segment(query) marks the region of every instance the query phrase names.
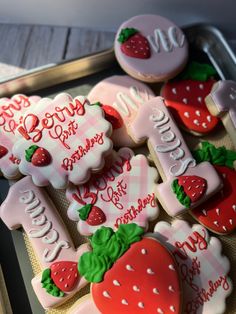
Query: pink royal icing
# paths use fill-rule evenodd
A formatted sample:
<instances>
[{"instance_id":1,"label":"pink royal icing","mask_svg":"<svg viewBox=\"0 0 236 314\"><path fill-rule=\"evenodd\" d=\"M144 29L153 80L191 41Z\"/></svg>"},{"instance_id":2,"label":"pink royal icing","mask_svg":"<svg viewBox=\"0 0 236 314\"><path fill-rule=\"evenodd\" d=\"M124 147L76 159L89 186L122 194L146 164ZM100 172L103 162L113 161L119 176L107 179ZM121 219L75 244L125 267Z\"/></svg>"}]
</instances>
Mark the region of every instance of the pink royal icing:
<instances>
[{"instance_id":1,"label":"pink royal icing","mask_svg":"<svg viewBox=\"0 0 236 314\"><path fill-rule=\"evenodd\" d=\"M170 225L166 222L157 223L154 230L154 236L167 247L174 256L177 263L183 286L183 313L194 314L219 314L224 313L226 305L225 302L226 297L232 292L232 285L231 281L227 275L229 271L230 267L228 259L222 255L221 250L222 247L220 241L214 237L210 237L206 229L199 224L193 225L192 229L185 221L177 220Z\"/></svg>"},{"instance_id":2,"label":"pink royal icing","mask_svg":"<svg viewBox=\"0 0 236 314\"><path fill-rule=\"evenodd\" d=\"M147 140L152 153L157 166L157 167L161 167L164 182L157 186L157 193L160 197L163 207L167 210L170 215L174 216L185 210L185 208L177 199L172 190L171 184L176 177L183 175L197 175L207 180L207 189L205 195L197 202L191 205L191 207L196 206L214 193L217 192L221 185L220 179L216 172L210 163L206 162L203 162L197 165L188 148L181 134L164 103L164 100L160 97L156 97L147 102L144 106L140 108L134 120L130 123L129 128L130 133L134 140L140 143L142 143Z\"/></svg>"},{"instance_id":3,"label":"pink royal icing","mask_svg":"<svg viewBox=\"0 0 236 314\"><path fill-rule=\"evenodd\" d=\"M86 235L90 235L103 225L115 229L122 223L136 223L144 228L148 228L148 220L152 220L156 218L159 212L156 202L154 193L155 189L155 183L158 179L158 174L155 168L150 167L145 156L141 155L134 156L133 152L127 148L122 148L117 153L113 151L112 159L109 166L106 166L101 174L94 176L86 184L77 186L71 185L67 188L67 198L71 203L68 210L68 214L69 218L78 222L78 229L81 234ZM97 210L102 211L106 218L92 226L85 220L80 219L79 210L87 204L92 204L91 214L94 216L93 220L98 217Z\"/></svg>"},{"instance_id":4,"label":"pink royal icing","mask_svg":"<svg viewBox=\"0 0 236 314\"><path fill-rule=\"evenodd\" d=\"M136 113L139 107L145 104L145 102L154 97L154 93L152 91L148 86L143 83L136 80L128 76L124 75L125 76L112 76L103 80L93 87L88 96L89 101L92 103L99 101L103 104L108 105L118 111L122 118L123 124L120 128L114 129L111 138L115 146L121 147L124 146L133 147L137 145L127 133L127 124L133 117Z\"/></svg>"},{"instance_id":5,"label":"pink royal icing","mask_svg":"<svg viewBox=\"0 0 236 314\"><path fill-rule=\"evenodd\" d=\"M5 148L7 152L4 156L0 156L0 170L6 178L13 179L20 175L18 168L19 160L14 155L12 151L13 146L19 137L19 135L16 129L22 121L22 117L25 112L31 107L36 105L41 98L38 96L32 96L28 97L24 95L18 94L19 95L14 95L11 99L5 98L0 99L0 145Z\"/></svg>"},{"instance_id":6,"label":"pink royal icing","mask_svg":"<svg viewBox=\"0 0 236 314\"><path fill-rule=\"evenodd\" d=\"M102 110L97 106L90 106L86 98L79 96L74 99L68 94L63 93L56 96L53 100L46 98L41 99L37 107L26 112L23 121L23 127L17 129L22 134L22 139L17 141L13 148L14 154L21 159L19 166L20 171L24 174L31 175L34 183L40 186L44 186L50 183L56 188L65 188L69 181L75 184L81 184L88 180L91 171L97 171L101 169L104 163L103 157L109 153L112 147L112 141L106 136L110 135L111 130L111 126L103 117ZM51 157L50 163L45 166L38 166L26 160L25 153L31 145L36 145L49 153Z\"/></svg>"}]
</instances>

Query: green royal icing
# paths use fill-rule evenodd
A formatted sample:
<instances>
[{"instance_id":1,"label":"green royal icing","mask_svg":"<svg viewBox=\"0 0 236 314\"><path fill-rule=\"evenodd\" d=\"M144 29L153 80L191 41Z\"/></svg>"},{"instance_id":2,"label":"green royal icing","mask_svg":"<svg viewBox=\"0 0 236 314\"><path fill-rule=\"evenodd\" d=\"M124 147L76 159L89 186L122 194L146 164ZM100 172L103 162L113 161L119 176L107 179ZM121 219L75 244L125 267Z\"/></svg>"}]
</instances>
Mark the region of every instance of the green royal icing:
<instances>
[{"instance_id":1,"label":"green royal icing","mask_svg":"<svg viewBox=\"0 0 236 314\"><path fill-rule=\"evenodd\" d=\"M47 293L48 293L55 297L62 297L64 296L64 292L62 291L56 286L51 278L51 271L49 267L47 270L46 268L43 272L41 281L42 285L43 288L46 289Z\"/></svg>"},{"instance_id":2,"label":"green royal icing","mask_svg":"<svg viewBox=\"0 0 236 314\"><path fill-rule=\"evenodd\" d=\"M171 188L172 186L172 191L175 193L177 198L181 204L185 206L185 208L190 208L191 202L191 200L189 196L188 197L184 191L183 187L178 184L178 179L175 179L172 183Z\"/></svg>"},{"instance_id":3,"label":"green royal icing","mask_svg":"<svg viewBox=\"0 0 236 314\"><path fill-rule=\"evenodd\" d=\"M78 270L80 274L86 278L89 282L102 282L105 272L111 268L114 262L126 252L129 248L132 243L140 241L144 231L141 227L133 223L134 224L121 224L116 232L112 229L108 227L102 227L96 231L90 239L93 252L87 252L83 254L80 258L78 265Z\"/></svg>"},{"instance_id":4,"label":"green royal icing","mask_svg":"<svg viewBox=\"0 0 236 314\"><path fill-rule=\"evenodd\" d=\"M79 216L81 220L86 221L87 218L91 210L92 206L92 204L87 204L85 205L81 208L77 210L79 212Z\"/></svg>"},{"instance_id":5,"label":"green royal icing","mask_svg":"<svg viewBox=\"0 0 236 314\"><path fill-rule=\"evenodd\" d=\"M213 164L222 166L226 166L230 168L234 168L234 162L236 159L236 152L231 150L227 149L223 146L217 148L212 144L206 141L201 143L201 148L196 150L192 152L195 159L197 163L203 162L204 161L208 161Z\"/></svg>"},{"instance_id":6,"label":"green royal icing","mask_svg":"<svg viewBox=\"0 0 236 314\"><path fill-rule=\"evenodd\" d=\"M124 43L128 38L139 32L137 29L133 28L125 28L124 30L123 28L119 34L118 40L120 43Z\"/></svg>"},{"instance_id":7,"label":"green royal icing","mask_svg":"<svg viewBox=\"0 0 236 314\"><path fill-rule=\"evenodd\" d=\"M196 62L193 62L189 63L184 71L181 76L181 79L188 79L200 81L206 81L211 77L216 75L217 74L216 70L212 66L208 64L204 64Z\"/></svg>"},{"instance_id":8,"label":"green royal icing","mask_svg":"<svg viewBox=\"0 0 236 314\"><path fill-rule=\"evenodd\" d=\"M25 159L29 162L31 162L32 157L34 153L34 152L40 147L36 145L32 145L26 150L25 151Z\"/></svg>"}]
</instances>

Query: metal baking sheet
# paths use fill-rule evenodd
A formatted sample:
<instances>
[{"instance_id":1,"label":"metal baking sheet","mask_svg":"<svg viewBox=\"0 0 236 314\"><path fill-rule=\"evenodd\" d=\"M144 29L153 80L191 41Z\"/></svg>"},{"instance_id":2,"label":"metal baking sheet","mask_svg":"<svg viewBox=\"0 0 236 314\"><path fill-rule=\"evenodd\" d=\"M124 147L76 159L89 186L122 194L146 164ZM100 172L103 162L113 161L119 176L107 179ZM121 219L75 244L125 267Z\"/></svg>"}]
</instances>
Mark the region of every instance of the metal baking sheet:
<instances>
[{"instance_id":1,"label":"metal baking sheet","mask_svg":"<svg viewBox=\"0 0 236 314\"><path fill-rule=\"evenodd\" d=\"M113 49L111 49L79 59L65 62L54 65L45 66L1 82L0 97L2 97L17 93L31 94L36 92L41 96L51 97L64 90L74 96L79 94L86 95L92 87L101 80L111 75L118 74L124 74L116 62ZM220 79L236 79L236 59L232 51L221 32L214 27L200 24L183 28L190 44L190 54L191 58L205 61L209 60L217 70ZM39 314L44 312L32 290L31 281L33 274L30 268L28 255L26 251L22 234L18 231L14 231L12 235L25 284L33 313ZM7 189L7 181L5 180Z\"/></svg>"}]
</instances>

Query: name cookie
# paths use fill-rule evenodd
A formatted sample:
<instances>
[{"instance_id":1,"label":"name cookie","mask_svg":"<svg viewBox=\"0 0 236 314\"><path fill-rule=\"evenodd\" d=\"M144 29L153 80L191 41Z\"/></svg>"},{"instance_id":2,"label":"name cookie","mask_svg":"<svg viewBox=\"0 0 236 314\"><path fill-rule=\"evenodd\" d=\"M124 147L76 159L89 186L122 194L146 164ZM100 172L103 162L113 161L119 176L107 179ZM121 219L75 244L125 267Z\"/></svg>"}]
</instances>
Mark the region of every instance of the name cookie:
<instances>
[{"instance_id":1,"label":"name cookie","mask_svg":"<svg viewBox=\"0 0 236 314\"><path fill-rule=\"evenodd\" d=\"M94 86L88 95L88 98L91 103L101 102L103 110L105 111L105 118L112 123L113 131L111 138L115 146L122 147L126 146L131 147L137 146L137 145L128 134L127 129L127 124L136 113L139 107L145 104L150 98L154 97L154 94L148 86L128 76L123 76L113 76L105 79Z\"/></svg>"},{"instance_id":2,"label":"name cookie","mask_svg":"<svg viewBox=\"0 0 236 314\"><path fill-rule=\"evenodd\" d=\"M86 235L92 235L100 226L105 226L117 229L120 224L125 224L133 222L147 229L149 220L153 220L157 217L159 212L155 198L155 183L158 179L158 174L155 168L149 166L145 155L138 155L134 156L133 152L127 148L122 148L117 153L114 151L108 165L105 166L101 174L93 176L87 184L76 186L70 185L67 190L66 194L68 199L71 203L68 210L68 217L72 220L78 221L78 229L81 234Z\"/></svg>"},{"instance_id":3,"label":"name cookie","mask_svg":"<svg viewBox=\"0 0 236 314\"><path fill-rule=\"evenodd\" d=\"M161 97L157 97L147 102L144 106L140 108L134 120L130 123L129 128L130 134L136 142L141 143L147 142L150 151L156 165L164 182L157 185L156 193L158 198L162 205L169 215L174 216L179 214L188 208L189 209L194 207L205 201L209 197L220 189L221 185L220 179L213 167L209 162L203 162L197 165L195 160L192 156L180 132L165 105L164 101Z\"/></svg>"},{"instance_id":4,"label":"name cookie","mask_svg":"<svg viewBox=\"0 0 236 314\"><path fill-rule=\"evenodd\" d=\"M234 146L236 147L236 138L235 134L236 130L236 81L224 80L226 81L220 81L214 84L211 92L206 98L206 103L208 108L212 115L219 117L222 121L232 141Z\"/></svg>"},{"instance_id":5,"label":"name cookie","mask_svg":"<svg viewBox=\"0 0 236 314\"><path fill-rule=\"evenodd\" d=\"M76 250L65 225L62 220L54 205L43 189L35 186L30 177L25 177L11 186L7 197L0 207L0 217L10 230L22 227L29 238L35 253L42 268L49 267L54 264L63 264L65 260L75 264L81 254L88 250L87 245L82 246ZM74 284L73 289L68 291L65 298L61 299L51 295L46 292L42 285L40 276L35 277L32 281L33 287L42 306L46 308L56 306L63 302L70 297L85 285L86 281L82 280L78 274Z\"/></svg>"},{"instance_id":6,"label":"name cookie","mask_svg":"<svg viewBox=\"0 0 236 314\"><path fill-rule=\"evenodd\" d=\"M231 281L227 275L230 267L228 259L222 255L220 241L214 237L210 237L206 229L200 225L194 225L191 227L185 222L180 220L176 220L171 225L166 222L160 222L155 227L155 237L170 250L176 261L183 286L183 313L196 314L221 314L225 312L226 307L225 300L232 290L232 285Z\"/></svg>"},{"instance_id":7,"label":"name cookie","mask_svg":"<svg viewBox=\"0 0 236 314\"><path fill-rule=\"evenodd\" d=\"M89 179L91 171L98 171L103 167L104 161L104 156L109 153L112 147L112 141L107 137L111 132L111 125L104 119L102 110L97 106L91 106L86 98L79 96L73 99L69 94L62 93L56 96L53 100L48 98L44 98L40 100L37 107L26 112L23 119L23 125L17 129L22 134L22 139L17 141L12 150L20 160L19 169L24 174L32 176L33 181L36 185L43 186L47 185L51 183L53 187L61 189L66 187L69 181L75 184L81 184Z\"/></svg>"},{"instance_id":8,"label":"name cookie","mask_svg":"<svg viewBox=\"0 0 236 314\"><path fill-rule=\"evenodd\" d=\"M30 106L35 106L40 99L40 96L32 96L28 97L24 95L18 94L19 95L14 95L11 99L5 98L0 99L0 170L6 178L10 179L14 179L20 176L20 173L18 169L19 160L13 153L12 149L14 144L19 136L17 131L17 127L21 124L23 115L25 111L29 109Z\"/></svg>"},{"instance_id":9,"label":"name cookie","mask_svg":"<svg viewBox=\"0 0 236 314\"><path fill-rule=\"evenodd\" d=\"M184 67L187 61L188 55L188 46L186 38L182 30L166 18L156 15L139 15L132 18L122 24L117 32L114 45L115 53L117 59L121 66L130 76L146 82L155 82L167 80L177 75Z\"/></svg>"}]
</instances>

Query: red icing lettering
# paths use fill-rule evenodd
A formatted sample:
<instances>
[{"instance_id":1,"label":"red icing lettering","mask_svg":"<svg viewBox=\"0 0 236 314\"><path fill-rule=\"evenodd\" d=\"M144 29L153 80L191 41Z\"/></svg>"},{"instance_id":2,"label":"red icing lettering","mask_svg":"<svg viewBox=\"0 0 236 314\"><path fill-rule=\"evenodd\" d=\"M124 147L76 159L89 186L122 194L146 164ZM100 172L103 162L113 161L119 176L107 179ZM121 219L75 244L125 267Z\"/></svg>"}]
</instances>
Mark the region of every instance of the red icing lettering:
<instances>
[{"instance_id":1,"label":"red icing lettering","mask_svg":"<svg viewBox=\"0 0 236 314\"><path fill-rule=\"evenodd\" d=\"M101 193L101 199L106 202L111 202L120 210L124 209L123 208L123 206L120 202L120 198L128 193L126 192L127 186L127 184L123 182L123 180L120 181L119 180L116 186L116 191L114 190L112 186L107 187L106 192L106 198L103 193L102 195Z\"/></svg>"},{"instance_id":2,"label":"red icing lettering","mask_svg":"<svg viewBox=\"0 0 236 314\"><path fill-rule=\"evenodd\" d=\"M62 144L65 148L70 149L70 146L66 143L66 139L67 141L69 137L76 134L76 130L78 129L78 124L73 120L68 123L68 128L67 130L63 130L63 127L60 125L59 124L55 126L54 131L54 132L49 131L50 136L55 139L58 139Z\"/></svg>"},{"instance_id":3,"label":"red icing lettering","mask_svg":"<svg viewBox=\"0 0 236 314\"><path fill-rule=\"evenodd\" d=\"M179 266L180 268L180 272L182 279L182 281L187 283L193 290L198 291L199 288L198 287L194 282L195 275L196 276L200 274L200 269L201 265L199 259L198 261L198 257L194 257L191 262L191 267L188 267L188 265L184 263Z\"/></svg>"}]
</instances>

